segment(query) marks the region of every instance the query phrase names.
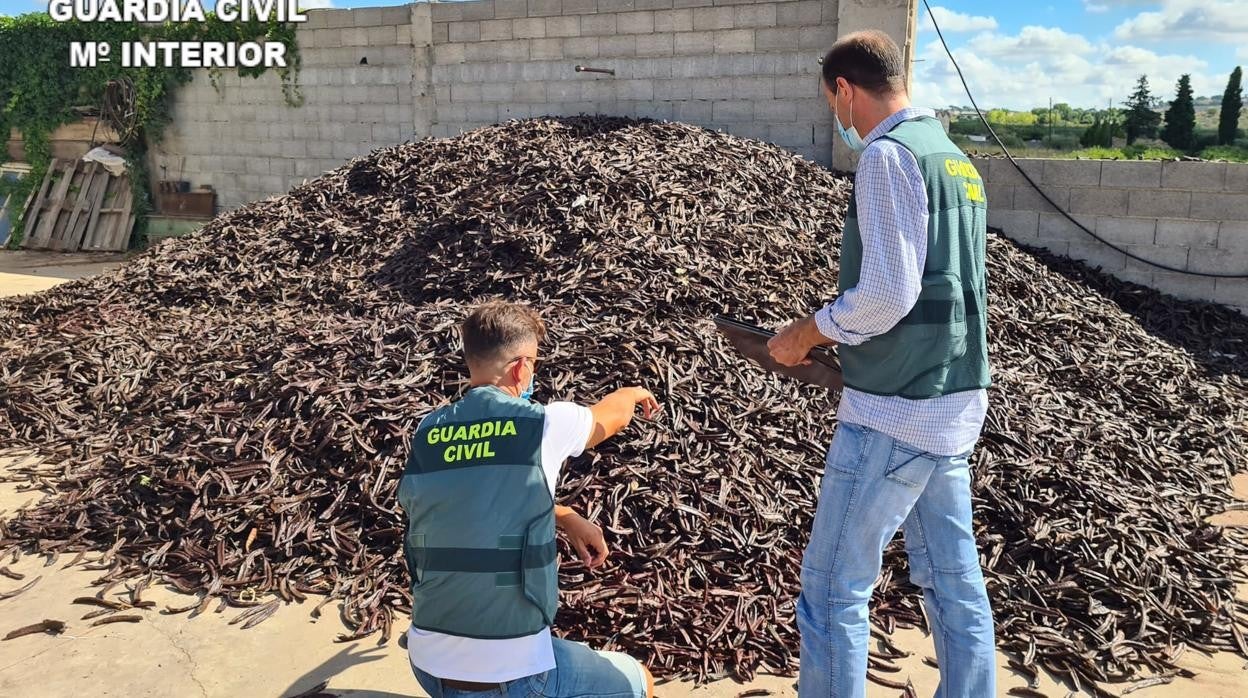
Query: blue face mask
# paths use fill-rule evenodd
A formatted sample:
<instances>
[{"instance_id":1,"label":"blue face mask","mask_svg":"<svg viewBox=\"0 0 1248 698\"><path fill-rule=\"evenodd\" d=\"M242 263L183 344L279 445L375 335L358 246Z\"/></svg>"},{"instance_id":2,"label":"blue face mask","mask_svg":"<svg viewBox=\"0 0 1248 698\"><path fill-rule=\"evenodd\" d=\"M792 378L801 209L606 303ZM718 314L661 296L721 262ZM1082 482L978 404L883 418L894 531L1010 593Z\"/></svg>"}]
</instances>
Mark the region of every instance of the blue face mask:
<instances>
[{"instance_id":1,"label":"blue face mask","mask_svg":"<svg viewBox=\"0 0 1248 698\"><path fill-rule=\"evenodd\" d=\"M839 119L839 115L834 115L834 119L840 136L847 146L852 150L857 152L861 152L865 149L867 145L853 125L852 99L849 106L850 112L849 117L851 126L848 130L842 125Z\"/></svg>"},{"instance_id":2,"label":"blue face mask","mask_svg":"<svg viewBox=\"0 0 1248 698\"><path fill-rule=\"evenodd\" d=\"M527 388L520 394L520 398L526 400L530 400L533 394L535 387L535 374L532 374L530 382Z\"/></svg>"}]
</instances>

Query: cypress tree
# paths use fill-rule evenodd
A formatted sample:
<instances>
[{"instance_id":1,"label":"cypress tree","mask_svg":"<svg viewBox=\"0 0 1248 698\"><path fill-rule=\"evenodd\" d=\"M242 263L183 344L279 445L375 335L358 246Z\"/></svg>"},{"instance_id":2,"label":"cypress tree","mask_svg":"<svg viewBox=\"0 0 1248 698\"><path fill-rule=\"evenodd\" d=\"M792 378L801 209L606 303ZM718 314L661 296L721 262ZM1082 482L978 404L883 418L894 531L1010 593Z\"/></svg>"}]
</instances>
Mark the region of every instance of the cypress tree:
<instances>
[{"instance_id":1,"label":"cypress tree","mask_svg":"<svg viewBox=\"0 0 1248 698\"><path fill-rule=\"evenodd\" d=\"M1195 112L1189 74L1181 75L1177 88L1177 93L1165 115L1165 125L1161 134L1162 140L1177 150L1189 152L1196 148L1195 127Z\"/></svg>"},{"instance_id":2,"label":"cypress tree","mask_svg":"<svg viewBox=\"0 0 1248 698\"><path fill-rule=\"evenodd\" d=\"M1137 83L1136 89L1127 103L1128 110L1125 121L1125 127L1127 143L1132 144L1140 137L1153 137L1161 118L1152 108L1152 98L1148 84L1147 76L1141 75Z\"/></svg>"},{"instance_id":3,"label":"cypress tree","mask_svg":"<svg viewBox=\"0 0 1248 698\"><path fill-rule=\"evenodd\" d=\"M1232 145L1238 136L1238 122L1243 105L1242 78L1242 69L1237 66L1231 74L1222 100L1218 132L1218 144L1223 145Z\"/></svg>"}]
</instances>

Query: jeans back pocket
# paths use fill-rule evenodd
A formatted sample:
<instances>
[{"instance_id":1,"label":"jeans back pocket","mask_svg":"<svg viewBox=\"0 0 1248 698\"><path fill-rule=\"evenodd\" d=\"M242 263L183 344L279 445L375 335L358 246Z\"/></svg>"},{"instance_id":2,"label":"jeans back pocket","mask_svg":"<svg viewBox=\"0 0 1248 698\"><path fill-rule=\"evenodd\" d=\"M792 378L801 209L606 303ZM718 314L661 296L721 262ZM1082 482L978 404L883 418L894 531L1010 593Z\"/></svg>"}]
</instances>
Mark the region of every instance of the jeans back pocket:
<instances>
[{"instance_id":1,"label":"jeans back pocket","mask_svg":"<svg viewBox=\"0 0 1248 698\"><path fill-rule=\"evenodd\" d=\"M939 456L909 446L897 440L893 440L888 466L885 476L889 480L910 488L922 488L930 477L938 462Z\"/></svg>"}]
</instances>

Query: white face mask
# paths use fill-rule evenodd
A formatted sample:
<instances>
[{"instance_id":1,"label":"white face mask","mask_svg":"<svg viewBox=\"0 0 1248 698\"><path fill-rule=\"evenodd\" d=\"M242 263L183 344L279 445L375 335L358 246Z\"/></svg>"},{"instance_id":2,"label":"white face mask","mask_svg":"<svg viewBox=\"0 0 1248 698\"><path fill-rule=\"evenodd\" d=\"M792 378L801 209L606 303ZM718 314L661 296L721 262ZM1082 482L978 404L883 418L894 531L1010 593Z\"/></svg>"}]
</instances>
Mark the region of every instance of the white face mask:
<instances>
[{"instance_id":1,"label":"white face mask","mask_svg":"<svg viewBox=\"0 0 1248 698\"><path fill-rule=\"evenodd\" d=\"M849 116L850 126L848 130L840 123L839 114L834 113L834 118L839 133L842 139L849 148L857 152L863 151L867 145L853 124L853 100L851 99L849 105Z\"/></svg>"}]
</instances>

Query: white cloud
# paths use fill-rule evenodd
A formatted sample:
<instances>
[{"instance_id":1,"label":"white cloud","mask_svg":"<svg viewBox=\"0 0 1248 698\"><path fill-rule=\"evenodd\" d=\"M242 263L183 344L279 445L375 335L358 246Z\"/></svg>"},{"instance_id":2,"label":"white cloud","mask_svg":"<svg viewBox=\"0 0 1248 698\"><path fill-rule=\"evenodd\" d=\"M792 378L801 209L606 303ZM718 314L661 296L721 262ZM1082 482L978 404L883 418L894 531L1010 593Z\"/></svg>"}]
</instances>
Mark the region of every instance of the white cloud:
<instances>
[{"instance_id":1,"label":"white cloud","mask_svg":"<svg viewBox=\"0 0 1248 698\"><path fill-rule=\"evenodd\" d=\"M1237 50L1236 54L1236 58L1248 61L1248 44L1242 46Z\"/></svg>"},{"instance_id":2,"label":"white cloud","mask_svg":"<svg viewBox=\"0 0 1248 698\"><path fill-rule=\"evenodd\" d=\"M1134 17L1124 21L1115 28L1114 35L1117 39L1127 41L1172 41L1184 39L1223 42L1242 42L1248 33L1248 8L1242 0L1164 0L1159 11L1142 12Z\"/></svg>"},{"instance_id":3,"label":"white cloud","mask_svg":"<svg viewBox=\"0 0 1248 698\"><path fill-rule=\"evenodd\" d=\"M1094 13L1102 13L1107 12L1117 6L1123 6L1156 5L1161 4L1165 0L1082 0L1087 12Z\"/></svg>"},{"instance_id":4,"label":"white cloud","mask_svg":"<svg viewBox=\"0 0 1248 698\"><path fill-rule=\"evenodd\" d=\"M319 9L334 8L334 0L299 0L298 5L303 10Z\"/></svg>"},{"instance_id":5,"label":"white cloud","mask_svg":"<svg viewBox=\"0 0 1248 698\"><path fill-rule=\"evenodd\" d=\"M919 29L922 32L934 31L933 15L937 24L939 24L941 31L947 33L956 33L997 29L998 23L994 17L986 16L974 16L950 10L944 7L931 7L931 15L924 13Z\"/></svg>"},{"instance_id":6,"label":"white cloud","mask_svg":"<svg viewBox=\"0 0 1248 698\"><path fill-rule=\"evenodd\" d=\"M1125 102L1140 74L1148 75L1153 94L1161 98L1171 99L1180 74L1191 74L1196 94L1211 94L1221 89L1217 84L1226 80L1209 74L1209 64L1196 56L1158 53L1135 46L1094 45L1084 37L1049 28L1029 27L1014 35L983 34L953 51L980 106L1028 109L1047 104L1048 98L1082 107L1100 107ZM956 73L938 40L919 46L913 83L914 103L934 107L969 104Z\"/></svg>"},{"instance_id":7,"label":"white cloud","mask_svg":"<svg viewBox=\"0 0 1248 698\"><path fill-rule=\"evenodd\" d=\"M1005 36L994 33L983 33L971 39L967 44L970 49L985 56L1004 57L1018 56L1023 57L1043 55L1082 54L1090 52L1093 48L1086 38L1077 34L1072 34L1055 27L1025 26L1017 35Z\"/></svg>"}]
</instances>

